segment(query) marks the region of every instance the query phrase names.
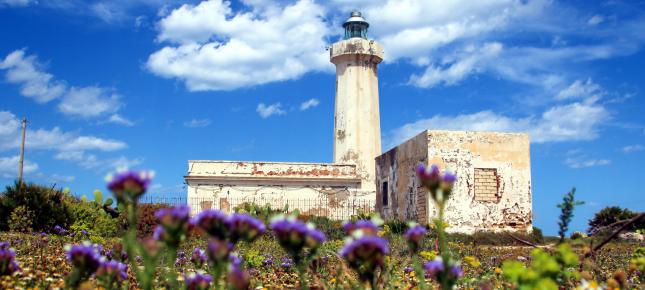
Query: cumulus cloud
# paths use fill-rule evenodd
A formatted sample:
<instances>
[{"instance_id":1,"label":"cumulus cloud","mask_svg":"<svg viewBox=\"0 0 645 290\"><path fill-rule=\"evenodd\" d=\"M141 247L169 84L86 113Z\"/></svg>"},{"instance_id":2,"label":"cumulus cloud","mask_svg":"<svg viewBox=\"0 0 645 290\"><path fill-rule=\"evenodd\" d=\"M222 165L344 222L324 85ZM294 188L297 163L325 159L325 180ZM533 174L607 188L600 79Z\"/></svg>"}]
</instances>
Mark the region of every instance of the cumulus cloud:
<instances>
[{"instance_id":1,"label":"cumulus cloud","mask_svg":"<svg viewBox=\"0 0 645 290\"><path fill-rule=\"evenodd\" d=\"M561 100L576 98L588 97L593 95L597 95L601 93L601 87L597 84L593 83L593 82L590 78L585 81L577 80L570 85L566 88L562 90L556 95L556 99Z\"/></svg>"},{"instance_id":2,"label":"cumulus cloud","mask_svg":"<svg viewBox=\"0 0 645 290\"><path fill-rule=\"evenodd\" d=\"M457 57L446 57L441 65L432 65L428 66L422 75L417 75L413 74L410 78L410 83L423 88L431 87L437 84L443 83L447 85L453 85L467 77L469 75L477 72L482 69L481 63L497 57L503 48L502 43L487 43L478 48L471 46L467 47L463 53Z\"/></svg>"},{"instance_id":3,"label":"cumulus cloud","mask_svg":"<svg viewBox=\"0 0 645 290\"><path fill-rule=\"evenodd\" d=\"M612 162L608 159L585 159L570 157L565 159L564 164L571 168L575 169L592 167L608 165Z\"/></svg>"},{"instance_id":4,"label":"cumulus cloud","mask_svg":"<svg viewBox=\"0 0 645 290\"><path fill-rule=\"evenodd\" d=\"M115 94L104 88L93 86L88 87L83 87L79 88L73 87L67 92L58 106L59 110L65 114L73 116L86 117L84 118L95 117L111 113L113 113L118 110L120 106L119 97Z\"/></svg>"},{"instance_id":5,"label":"cumulus cloud","mask_svg":"<svg viewBox=\"0 0 645 290\"><path fill-rule=\"evenodd\" d=\"M196 128L209 126L211 124L211 120L206 118L207 119L193 119L189 121L187 121L183 123L184 127L191 128Z\"/></svg>"},{"instance_id":6,"label":"cumulus cloud","mask_svg":"<svg viewBox=\"0 0 645 290\"><path fill-rule=\"evenodd\" d=\"M635 145L631 145L625 146L621 148L621 151L625 153L631 153L645 150L645 146L637 144Z\"/></svg>"},{"instance_id":7,"label":"cumulus cloud","mask_svg":"<svg viewBox=\"0 0 645 290\"><path fill-rule=\"evenodd\" d=\"M300 104L300 111L304 111L314 107L318 106L320 102L318 99L314 98L312 98Z\"/></svg>"},{"instance_id":8,"label":"cumulus cloud","mask_svg":"<svg viewBox=\"0 0 645 290\"><path fill-rule=\"evenodd\" d=\"M135 124L132 121L118 114L113 114L108 118L107 122L126 126L132 126Z\"/></svg>"},{"instance_id":9,"label":"cumulus cloud","mask_svg":"<svg viewBox=\"0 0 645 290\"><path fill-rule=\"evenodd\" d=\"M604 22L605 19L604 16L595 14L597 15L593 15L588 21L587 24L593 26L597 25L603 22Z\"/></svg>"},{"instance_id":10,"label":"cumulus cloud","mask_svg":"<svg viewBox=\"0 0 645 290\"><path fill-rule=\"evenodd\" d=\"M78 134L74 132L66 132L57 127L49 129L40 128L36 129L28 129L26 135L26 147L30 150L54 151L54 159L73 161L84 167L91 167L90 163L102 164L106 162L89 152L110 152L122 150L128 147L123 141ZM0 144L0 151L14 150L19 147L20 133L20 123L17 117L13 113L6 111L0 111Z\"/></svg>"},{"instance_id":11,"label":"cumulus cloud","mask_svg":"<svg viewBox=\"0 0 645 290\"><path fill-rule=\"evenodd\" d=\"M401 143L425 130L441 129L446 130L485 131L518 132L528 132L532 142L537 143L589 140L597 139L599 132L599 127L611 117L606 108L592 100L554 106L545 111L539 116L515 117L507 116L489 111L482 111L470 114L464 114L453 116L446 116L440 115L406 124L390 132L387 137L387 148L393 147Z\"/></svg>"},{"instance_id":12,"label":"cumulus cloud","mask_svg":"<svg viewBox=\"0 0 645 290\"><path fill-rule=\"evenodd\" d=\"M310 0L301 0L289 5L283 6L276 4L266 9L260 9L249 12L240 11L234 12L227 1L209 0L195 6L186 4L172 11L158 23L159 31L158 40L166 45L151 55L147 62L148 69L156 75L167 78L175 78L184 82L189 91L228 90L280 81L295 79L310 71L332 70L325 48L326 44L325 38L329 33L329 27L324 20L326 9Z\"/></svg>"},{"instance_id":13,"label":"cumulus cloud","mask_svg":"<svg viewBox=\"0 0 645 290\"><path fill-rule=\"evenodd\" d=\"M104 116L108 114L112 114L119 110L121 103L118 96L113 90L96 86L78 87L74 87L68 88L64 81L56 80L52 74L46 72L43 65L39 63L35 55L26 55L26 49L21 49L13 52L6 56L4 60L0 63L0 69L6 70L5 78L8 82L20 85L20 94L33 99L39 103L45 103L55 99L60 99L58 106L59 111L68 116L87 118ZM110 117L110 122L128 125L125 119L117 119Z\"/></svg>"},{"instance_id":14,"label":"cumulus cloud","mask_svg":"<svg viewBox=\"0 0 645 290\"><path fill-rule=\"evenodd\" d=\"M35 2L35 0L0 0L0 7L3 5L17 7L23 7L28 5L31 3Z\"/></svg>"},{"instance_id":15,"label":"cumulus cloud","mask_svg":"<svg viewBox=\"0 0 645 290\"><path fill-rule=\"evenodd\" d=\"M259 115L263 118L267 118L274 115L282 115L286 114L286 111L282 109L282 107L281 103L276 103L269 105L268 106L263 103L259 103L256 109Z\"/></svg>"},{"instance_id":16,"label":"cumulus cloud","mask_svg":"<svg viewBox=\"0 0 645 290\"><path fill-rule=\"evenodd\" d=\"M0 157L0 176L7 178L13 178L17 177L18 173L19 156L13 156L9 157ZM38 168L38 164L32 162L26 159L23 164L23 174L29 174L37 171L39 167Z\"/></svg>"},{"instance_id":17,"label":"cumulus cloud","mask_svg":"<svg viewBox=\"0 0 645 290\"><path fill-rule=\"evenodd\" d=\"M52 75L43 71L43 65L38 62L35 55L25 56L25 49L15 51L6 56L4 60L0 63L0 69L6 70L6 82L20 85L20 92L23 96L31 98L40 103L46 103L61 96L66 90L64 83L54 80Z\"/></svg>"}]
</instances>

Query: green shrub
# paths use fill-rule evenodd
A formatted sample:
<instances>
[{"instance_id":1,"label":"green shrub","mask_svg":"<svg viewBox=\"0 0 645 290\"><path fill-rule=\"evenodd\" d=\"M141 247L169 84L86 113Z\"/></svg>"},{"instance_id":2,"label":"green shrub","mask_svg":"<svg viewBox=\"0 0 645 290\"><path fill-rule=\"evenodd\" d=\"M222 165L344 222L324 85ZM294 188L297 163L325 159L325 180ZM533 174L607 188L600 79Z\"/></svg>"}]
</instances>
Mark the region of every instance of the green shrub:
<instances>
[{"instance_id":1,"label":"green shrub","mask_svg":"<svg viewBox=\"0 0 645 290\"><path fill-rule=\"evenodd\" d=\"M82 200L74 199L69 200L70 215L74 221L69 230L78 234L83 230L87 231L92 236L113 237L119 234L121 228L119 223L119 219L112 218L103 210L101 205L95 202L83 202Z\"/></svg>"},{"instance_id":2,"label":"green shrub","mask_svg":"<svg viewBox=\"0 0 645 290\"><path fill-rule=\"evenodd\" d=\"M69 216L69 210L64 200L71 197L59 189L42 186L31 183L23 184L21 190L18 190L18 182L11 186L7 186L4 192L0 194L0 230L9 230L9 223L12 212L18 207L22 206L29 211L33 213L33 218L31 223L33 230L38 231L47 230L57 225L67 228L73 222Z\"/></svg>"},{"instance_id":3,"label":"green shrub","mask_svg":"<svg viewBox=\"0 0 645 290\"><path fill-rule=\"evenodd\" d=\"M27 233L33 232L33 222L35 218L33 212L29 210L26 206L17 206L11 213L9 221L9 226L10 230L18 232Z\"/></svg>"},{"instance_id":4,"label":"green shrub","mask_svg":"<svg viewBox=\"0 0 645 290\"><path fill-rule=\"evenodd\" d=\"M407 227L408 227L406 222L396 219L392 219L384 222L384 226L386 226L389 228L389 232L392 234L402 234L406 231Z\"/></svg>"},{"instance_id":5,"label":"green shrub","mask_svg":"<svg viewBox=\"0 0 645 290\"><path fill-rule=\"evenodd\" d=\"M328 240L342 240L346 235L343 229L342 221L337 220L333 220L327 217L321 216L300 216L299 219L309 222L313 223L316 227L318 229L323 232L326 236Z\"/></svg>"},{"instance_id":6,"label":"green shrub","mask_svg":"<svg viewBox=\"0 0 645 290\"><path fill-rule=\"evenodd\" d=\"M626 208L622 208L617 206L613 206L609 207L606 207L597 212L594 216L588 223L589 227L588 229L588 233L594 233L603 228L616 222L630 219L636 216L638 213L632 211ZM640 220L628 228L626 229L629 231L635 231L641 229L645 229L645 218Z\"/></svg>"}]
</instances>

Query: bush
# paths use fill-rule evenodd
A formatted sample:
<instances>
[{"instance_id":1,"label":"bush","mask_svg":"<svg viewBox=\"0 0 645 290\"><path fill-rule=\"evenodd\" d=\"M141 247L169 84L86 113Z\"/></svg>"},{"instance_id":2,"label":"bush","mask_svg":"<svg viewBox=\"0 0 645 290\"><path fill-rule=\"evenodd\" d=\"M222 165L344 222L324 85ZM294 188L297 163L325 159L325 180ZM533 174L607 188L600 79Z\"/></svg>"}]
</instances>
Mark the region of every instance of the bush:
<instances>
[{"instance_id":1,"label":"bush","mask_svg":"<svg viewBox=\"0 0 645 290\"><path fill-rule=\"evenodd\" d=\"M597 212L594 216L588 223L589 226L588 233L594 233L602 228L617 222L619 221L631 219L637 215L637 213L625 208L623 208L616 206L612 206L610 207L606 207ZM635 231L639 229L645 229L645 219L641 219L641 220L633 225L626 230L630 231Z\"/></svg>"},{"instance_id":2,"label":"bush","mask_svg":"<svg viewBox=\"0 0 645 290\"><path fill-rule=\"evenodd\" d=\"M18 189L17 181L13 186L7 186L4 192L0 194L0 230L9 230L8 220L10 222L11 215L17 207L23 207L28 212L34 213L31 222L32 230L41 231L47 230L57 225L68 228L73 222L69 215L69 208L64 200L70 197L60 189L45 187L31 183L23 184L20 192Z\"/></svg>"},{"instance_id":3,"label":"bush","mask_svg":"<svg viewBox=\"0 0 645 290\"><path fill-rule=\"evenodd\" d=\"M9 226L10 230L18 232L27 233L33 232L33 221L35 218L33 212L29 210L26 206L17 206L11 213L9 221Z\"/></svg>"},{"instance_id":4,"label":"bush","mask_svg":"<svg viewBox=\"0 0 645 290\"><path fill-rule=\"evenodd\" d=\"M84 230L88 232L90 236L113 237L119 234L121 227L118 219L113 218L104 211L101 205L93 201L85 202L75 198L69 199L68 204L73 223L69 229L79 235Z\"/></svg>"},{"instance_id":5,"label":"bush","mask_svg":"<svg viewBox=\"0 0 645 290\"><path fill-rule=\"evenodd\" d=\"M333 220L327 217L321 216L301 216L298 218L304 221L313 223L316 227L318 229L323 232L328 240L339 240L343 239L346 235L343 228L342 221L337 220Z\"/></svg>"},{"instance_id":6,"label":"bush","mask_svg":"<svg viewBox=\"0 0 645 290\"><path fill-rule=\"evenodd\" d=\"M384 227L388 228L390 233L393 234L403 234L407 229L407 223L403 221L395 219L391 219L384 222Z\"/></svg>"}]
</instances>

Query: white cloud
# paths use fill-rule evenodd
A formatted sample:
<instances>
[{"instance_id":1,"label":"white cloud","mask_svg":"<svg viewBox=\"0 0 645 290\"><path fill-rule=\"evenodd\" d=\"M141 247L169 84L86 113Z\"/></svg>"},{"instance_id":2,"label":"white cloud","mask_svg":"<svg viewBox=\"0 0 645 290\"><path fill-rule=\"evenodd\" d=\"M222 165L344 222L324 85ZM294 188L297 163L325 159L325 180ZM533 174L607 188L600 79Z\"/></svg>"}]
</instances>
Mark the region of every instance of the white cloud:
<instances>
[{"instance_id":1,"label":"white cloud","mask_svg":"<svg viewBox=\"0 0 645 290\"><path fill-rule=\"evenodd\" d=\"M211 120L206 118L207 119L193 119L189 121L184 122L183 124L185 127L192 128L205 127L210 125L211 124Z\"/></svg>"},{"instance_id":2,"label":"white cloud","mask_svg":"<svg viewBox=\"0 0 645 290\"><path fill-rule=\"evenodd\" d=\"M630 145L622 147L621 150L625 153L631 153L645 150L645 146L640 145L636 144L638 145Z\"/></svg>"},{"instance_id":3,"label":"white cloud","mask_svg":"<svg viewBox=\"0 0 645 290\"><path fill-rule=\"evenodd\" d=\"M190 91L220 90L228 90L280 81L296 79L308 72L313 71L331 70L333 66L329 64L325 38L331 32L324 19L326 11L323 7L308 0L301 0L284 7L276 4L268 8L249 12L233 12L229 2L218 0L203 1L195 6L186 4L174 10L160 21L158 40L167 45L149 56L147 68L156 75L167 78L176 78L184 82Z\"/></svg>"},{"instance_id":4,"label":"white cloud","mask_svg":"<svg viewBox=\"0 0 645 290\"><path fill-rule=\"evenodd\" d=\"M67 115L83 117L85 118L101 116L109 113L113 113L118 110L120 106L119 97L115 94L106 89L93 86L88 87L83 87L79 88L73 87L66 93L58 107L60 111Z\"/></svg>"},{"instance_id":5,"label":"white cloud","mask_svg":"<svg viewBox=\"0 0 645 290\"><path fill-rule=\"evenodd\" d=\"M84 167L92 167L91 163L95 163L100 164L105 161L100 160L95 154L86 153L91 151L108 152L117 151L127 148L127 144L122 141L91 136L82 135L72 132L64 132L58 126L51 129L38 128L40 129L28 129L26 135L26 148L33 150L54 151L54 159L73 161ZM0 111L0 151L13 150L19 148L20 125L17 117L9 111Z\"/></svg>"},{"instance_id":6,"label":"white cloud","mask_svg":"<svg viewBox=\"0 0 645 290\"><path fill-rule=\"evenodd\" d=\"M320 102L318 99L314 98L312 98L300 104L300 111L304 111L314 107L318 106Z\"/></svg>"},{"instance_id":7,"label":"white cloud","mask_svg":"<svg viewBox=\"0 0 645 290\"><path fill-rule=\"evenodd\" d=\"M452 85L462 80L469 75L481 71L480 63L493 59L499 55L503 48L502 43L494 43L485 43L482 47L476 48L472 46L466 48L464 52L460 56L447 58L443 60L442 66L437 66L433 64L427 67L423 75L417 75L413 74L410 78L410 83L423 88L431 87L441 83L448 85Z\"/></svg>"},{"instance_id":8,"label":"white cloud","mask_svg":"<svg viewBox=\"0 0 645 290\"><path fill-rule=\"evenodd\" d=\"M439 115L404 125L390 132L385 143L388 149L403 142L425 130L455 130L478 131L523 132L528 132L532 142L539 143L590 140L597 139L600 125L610 118L609 112L601 105L592 100L554 106L545 111L538 117L531 116L516 118L502 115L489 111L481 111L476 113L451 116L445 116Z\"/></svg>"},{"instance_id":9,"label":"white cloud","mask_svg":"<svg viewBox=\"0 0 645 290\"><path fill-rule=\"evenodd\" d=\"M86 118L93 117L98 117L118 111L121 105L119 97L112 89L108 89L96 86L78 87L72 87L68 89L64 82L55 80L53 75L44 71L44 66L38 62L35 55L26 56L24 48L13 52L6 56L4 60L0 63L0 69L6 70L6 80L11 83L17 84L21 86L20 92L23 96L31 98L40 103L44 103L63 97L58 105L58 109L63 113L67 115Z\"/></svg>"},{"instance_id":10,"label":"white cloud","mask_svg":"<svg viewBox=\"0 0 645 290\"><path fill-rule=\"evenodd\" d=\"M263 103L259 103L256 109L259 115L263 118L267 118L274 115L282 115L286 114L286 111L282 109L282 107L280 103L276 103L269 105L268 106Z\"/></svg>"},{"instance_id":11,"label":"white cloud","mask_svg":"<svg viewBox=\"0 0 645 290\"><path fill-rule=\"evenodd\" d=\"M37 103L46 103L61 96L65 92L66 88L63 83L53 80L53 75L43 71L43 65L38 62L35 55L25 56L25 50L21 49L13 52L6 56L4 60L0 63L0 69L6 70L6 80L10 83L19 84L21 87L20 93L24 96L34 99Z\"/></svg>"},{"instance_id":12,"label":"white cloud","mask_svg":"<svg viewBox=\"0 0 645 290\"><path fill-rule=\"evenodd\" d=\"M11 157L0 157L0 176L7 178L17 178L18 172L19 156L13 156ZM39 169L38 164L25 160L23 164L23 174L29 174L34 172Z\"/></svg>"},{"instance_id":13,"label":"white cloud","mask_svg":"<svg viewBox=\"0 0 645 290\"><path fill-rule=\"evenodd\" d=\"M108 123L112 123L127 126L132 126L135 124L132 121L118 114L112 114L107 121Z\"/></svg>"},{"instance_id":14,"label":"white cloud","mask_svg":"<svg viewBox=\"0 0 645 290\"><path fill-rule=\"evenodd\" d=\"M55 183L69 183L75 180L75 176L62 175L56 174L54 174L47 177L48 180Z\"/></svg>"},{"instance_id":15,"label":"white cloud","mask_svg":"<svg viewBox=\"0 0 645 290\"><path fill-rule=\"evenodd\" d=\"M0 7L3 5L18 7L23 7L28 5L31 3L35 2L35 0L0 0Z\"/></svg>"},{"instance_id":16,"label":"white cloud","mask_svg":"<svg viewBox=\"0 0 645 290\"><path fill-rule=\"evenodd\" d=\"M566 159L565 158L564 164L568 166L570 168L576 169L592 167L609 165L611 162L611 160L605 159L584 159L576 157L570 157Z\"/></svg>"},{"instance_id":17,"label":"white cloud","mask_svg":"<svg viewBox=\"0 0 645 290\"><path fill-rule=\"evenodd\" d=\"M593 95L597 95L601 94L601 87L597 84L593 83L592 79L587 79L586 83L585 81L577 80L568 87L559 92L556 96L556 99L561 100L576 98L585 98L589 97Z\"/></svg>"},{"instance_id":18,"label":"white cloud","mask_svg":"<svg viewBox=\"0 0 645 290\"><path fill-rule=\"evenodd\" d=\"M597 25L601 23L605 20L604 16L600 15L593 15L587 22L587 24L593 26Z\"/></svg>"}]
</instances>

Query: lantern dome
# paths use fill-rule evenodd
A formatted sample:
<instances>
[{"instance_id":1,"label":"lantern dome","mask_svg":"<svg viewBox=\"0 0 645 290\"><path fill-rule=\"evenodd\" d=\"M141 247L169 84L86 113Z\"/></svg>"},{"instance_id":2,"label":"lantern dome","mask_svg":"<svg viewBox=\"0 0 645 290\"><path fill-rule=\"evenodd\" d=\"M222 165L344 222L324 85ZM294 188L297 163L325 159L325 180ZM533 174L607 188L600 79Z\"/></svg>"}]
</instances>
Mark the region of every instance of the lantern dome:
<instances>
[{"instance_id":1,"label":"lantern dome","mask_svg":"<svg viewBox=\"0 0 645 290\"><path fill-rule=\"evenodd\" d=\"M345 30L345 39L354 38L360 38L367 39L367 31L369 24L362 16L361 12L353 11L347 20L343 23L343 27Z\"/></svg>"}]
</instances>

